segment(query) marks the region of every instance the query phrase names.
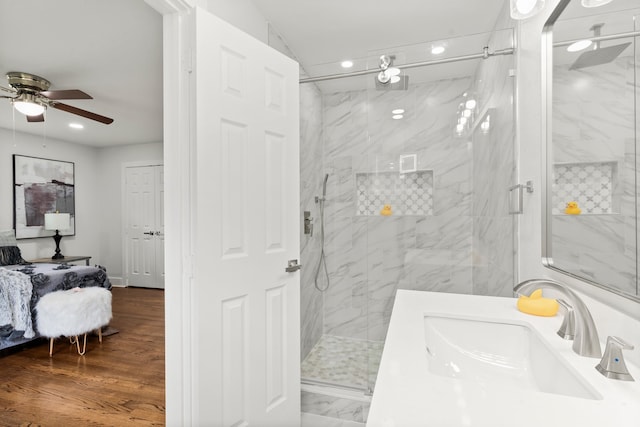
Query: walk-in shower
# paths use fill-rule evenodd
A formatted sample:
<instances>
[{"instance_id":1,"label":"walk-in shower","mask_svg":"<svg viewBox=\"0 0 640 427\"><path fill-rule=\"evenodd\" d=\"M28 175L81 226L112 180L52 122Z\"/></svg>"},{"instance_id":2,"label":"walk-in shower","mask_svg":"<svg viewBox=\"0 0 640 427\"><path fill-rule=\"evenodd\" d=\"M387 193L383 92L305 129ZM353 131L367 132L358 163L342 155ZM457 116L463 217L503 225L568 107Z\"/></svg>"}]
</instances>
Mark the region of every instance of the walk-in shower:
<instances>
[{"instance_id":1,"label":"walk-in shower","mask_svg":"<svg viewBox=\"0 0 640 427\"><path fill-rule=\"evenodd\" d=\"M365 68L339 77L331 74L302 79L301 84L303 138L314 139L314 144L303 139L301 149L303 210L315 210L323 228L311 238L304 236L304 264L313 266L302 280L302 378L305 385L330 386L365 396L372 393L397 289L511 296L514 279L513 217L508 214L507 190L514 181L513 82L512 30L436 42L447 47L449 53L431 54L431 43L369 52ZM458 132L458 109L471 92L477 101L464 132ZM406 77L404 90L379 90L381 73L393 69L386 84L391 84L393 75ZM479 125L490 122L490 128Z\"/></svg>"}]
</instances>

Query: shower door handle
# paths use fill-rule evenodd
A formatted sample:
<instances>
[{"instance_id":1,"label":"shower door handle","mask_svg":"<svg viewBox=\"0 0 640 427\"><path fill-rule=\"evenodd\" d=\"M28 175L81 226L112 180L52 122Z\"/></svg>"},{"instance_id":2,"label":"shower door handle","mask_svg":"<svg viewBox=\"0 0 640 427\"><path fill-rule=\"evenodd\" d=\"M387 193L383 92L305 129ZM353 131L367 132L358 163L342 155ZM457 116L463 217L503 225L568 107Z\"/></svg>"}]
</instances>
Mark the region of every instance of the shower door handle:
<instances>
[{"instance_id":1,"label":"shower door handle","mask_svg":"<svg viewBox=\"0 0 640 427\"><path fill-rule=\"evenodd\" d=\"M296 259L292 259L294 260L289 260L288 263L287 267L285 269L286 272L293 272L297 271L301 269L302 265L298 264L298 260Z\"/></svg>"},{"instance_id":2,"label":"shower door handle","mask_svg":"<svg viewBox=\"0 0 640 427\"><path fill-rule=\"evenodd\" d=\"M521 184L517 184L512 186L508 188L509 194L509 214L523 214L523 193L525 189L529 193L533 193L533 185L532 181L527 181L525 185ZM515 198L513 196L514 190L516 190L517 194Z\"/></svg>"}]
</instances>

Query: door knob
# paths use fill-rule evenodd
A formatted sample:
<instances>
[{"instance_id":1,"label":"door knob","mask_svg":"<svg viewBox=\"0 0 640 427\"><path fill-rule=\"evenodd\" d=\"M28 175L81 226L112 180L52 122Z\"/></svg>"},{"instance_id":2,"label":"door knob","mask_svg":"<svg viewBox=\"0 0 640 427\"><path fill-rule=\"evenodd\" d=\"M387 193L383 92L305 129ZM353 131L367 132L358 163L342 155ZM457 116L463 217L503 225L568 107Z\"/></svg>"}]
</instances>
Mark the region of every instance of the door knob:
<instances>
[{"instance_id":1,"label":"door knob","mask_svg":"<svg viewBox=\"0 0 640 427\"><path fill-rule=\"evenodd\" d=\"M288 263L287 267L285 269L286 272L293 272L297 271L301 269L302 265L298 264L298 260L296 259L292 260L289 260Z\"/></svg>"}]
</instances>

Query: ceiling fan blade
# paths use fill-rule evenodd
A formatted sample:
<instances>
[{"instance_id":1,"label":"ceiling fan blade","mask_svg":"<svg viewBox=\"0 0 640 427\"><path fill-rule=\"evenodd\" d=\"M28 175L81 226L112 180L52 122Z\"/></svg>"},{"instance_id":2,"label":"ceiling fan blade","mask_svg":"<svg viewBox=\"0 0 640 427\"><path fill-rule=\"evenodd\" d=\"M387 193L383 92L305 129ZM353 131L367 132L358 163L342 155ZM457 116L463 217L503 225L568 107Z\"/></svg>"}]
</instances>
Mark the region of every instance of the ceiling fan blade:
<instances>
[{"instance_id":1,"label":"ceiling fan blade","mask_svg":"<svg viewBox=\"0 0 640 427\"><path fill-rule=\"evenodd\" d=\"M114 120L110 118L103 116L84 110L65 104L56 102L52 102L50 105L54 108L84 117L93 120L106 124L111 124Z\"/></svg>"},{"instance_id":2,"label":"ceiling fan blade","mask_svg":"<svg viewBox=\"0 0 640 427\"><path fill-rule=\"evenodd\" d=\"M70 99L93 99L91 96L80 90L71 89L73 90L63 90L43 91L39 93L48 98L53 100Z\"/></svg>"},{"instance_id":3,"label":"ceiling fan blade","mask_svg":"<svg viewBox=\"0 0 640 427\"><path fill-rule=\"evenodd\" d=\"M17 92L16 90L12 88L8 88L1 86L0 85L0 90L10 93L15 94Z\"/></svg>"},{"instance_id":4,"label":"ceiling fan blade","mask_svg":"<svg viewBox=\"0 0 640 427\"><path fill-rule=\"evenodd\" d=\"M39 114L41 115L33 116L26 116L28 122L44 122L44 114Z\"/></svg>"}]
</instances>

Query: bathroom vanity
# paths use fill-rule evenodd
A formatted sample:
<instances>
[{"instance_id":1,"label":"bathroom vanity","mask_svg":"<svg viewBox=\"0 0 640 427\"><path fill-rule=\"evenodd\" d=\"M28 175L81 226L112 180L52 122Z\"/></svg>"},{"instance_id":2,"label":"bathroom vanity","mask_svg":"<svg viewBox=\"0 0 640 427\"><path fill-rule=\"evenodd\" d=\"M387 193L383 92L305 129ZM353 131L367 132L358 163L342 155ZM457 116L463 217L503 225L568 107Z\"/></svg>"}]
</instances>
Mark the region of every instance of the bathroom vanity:
<instances>
[{"instance_id":1,"label":"bathroom vanity","mask_svg":"<svg viewBox=\"0 0 640 427\"><path fill-rule=\"evenodd\" d=\"M562 321L562 314L551 317L533 316L517 311L515 298L494 297L398 290L367 423L367 427L456 426L487 427L620 426L637 427L640 423L640 368L627 358L626 364L635 382L607 379L594 368L601 359L580 356L573 352L571 341L560 338L556 333ZM600 335L603 350L607 336Z\"/></svg>"}]
</instances>

